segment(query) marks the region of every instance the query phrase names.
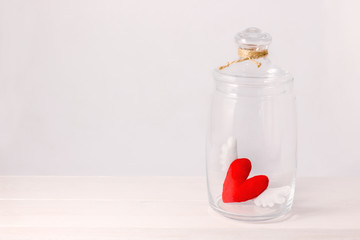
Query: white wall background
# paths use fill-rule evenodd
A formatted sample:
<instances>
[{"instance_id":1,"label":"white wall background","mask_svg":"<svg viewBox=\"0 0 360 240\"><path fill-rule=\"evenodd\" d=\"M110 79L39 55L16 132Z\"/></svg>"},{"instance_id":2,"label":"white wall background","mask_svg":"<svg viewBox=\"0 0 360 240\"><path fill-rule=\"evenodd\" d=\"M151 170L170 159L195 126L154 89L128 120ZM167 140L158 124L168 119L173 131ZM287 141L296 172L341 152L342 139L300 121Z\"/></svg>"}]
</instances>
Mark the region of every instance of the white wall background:
<instances>
[{"instance_id":1,"label":"white wall background","mask_svg":"<svg viewBox=\"0 0 360 240\"><path fill-rule=\"evenodd\" d=\"M359 60L360 18L360 1L250 1L228 0L224 1L194 0L175 1L159 0L146 1L60 0L0 1L0 174L7 175L35 174L84 175L204 175L204 147L208 105L212 88L212 69L236 58L237 50L233 40L235 33L249 26L257 26L272 34L273 40L270 50L272 61L290 70L295 76L298 100L299 154L299 176L357 176L360 169L360 64Z\"/></svg>"}]
</instances>

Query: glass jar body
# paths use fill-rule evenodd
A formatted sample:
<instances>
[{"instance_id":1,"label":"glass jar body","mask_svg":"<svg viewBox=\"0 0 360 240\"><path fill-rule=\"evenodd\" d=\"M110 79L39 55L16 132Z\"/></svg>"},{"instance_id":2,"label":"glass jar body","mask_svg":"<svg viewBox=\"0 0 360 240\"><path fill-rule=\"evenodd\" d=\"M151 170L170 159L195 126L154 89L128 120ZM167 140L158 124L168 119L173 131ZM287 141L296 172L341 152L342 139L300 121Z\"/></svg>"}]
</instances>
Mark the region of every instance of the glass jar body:
<instances>
[{"instance_id":1,"label":"glass jar body","mask_svg":"<svg viewBox=\"0 0 360 240\"><path fill-rule=\"evenodd\" d=\"M209 200L211 207L223 215L234 219L255 221L271 219L286 214L290 209L292 205L295 187L296 161L296 144L297 138L295 97L293 91L293 82L291 77L279 79L232 76L228 76L215 72L216 89L213 96L210 120L210 125L207 140L207 179ZM265 191L256 197L245 201L237 202L230 202L224 201L223 191L226 187L224 183L231 164L237 159L245 158L251 160L251 169L246 181L257 175L265 175L268 179L268 185ZM231 185L240 190L243 186Z\"/></svg>"}]
</instances>

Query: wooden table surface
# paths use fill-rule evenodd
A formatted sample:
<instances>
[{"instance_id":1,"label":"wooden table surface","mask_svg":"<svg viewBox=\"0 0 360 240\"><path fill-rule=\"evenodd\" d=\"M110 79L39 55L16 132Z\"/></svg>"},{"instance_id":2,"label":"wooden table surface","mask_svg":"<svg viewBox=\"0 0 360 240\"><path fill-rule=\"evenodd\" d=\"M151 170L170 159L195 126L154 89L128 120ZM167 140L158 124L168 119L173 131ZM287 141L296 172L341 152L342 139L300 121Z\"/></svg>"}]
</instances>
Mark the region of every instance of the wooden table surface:
<instances>
[{"instance_id":1,"label":"wooden table surface","mask_svg":"<svg viewBox=\"0 0 360 240\"><path fill-rule=\"evenodd\" d=\"M222 217L208 207L205 178L201 177L41 177L34 177L0 177L0 239L4 240L83 239L89 240L128 239L222 239L331 239L360 239L360 178L298 178L295 201L292 213L284 220L262 223L252 223L240 222Z\"/></svg>"}]
</instances>

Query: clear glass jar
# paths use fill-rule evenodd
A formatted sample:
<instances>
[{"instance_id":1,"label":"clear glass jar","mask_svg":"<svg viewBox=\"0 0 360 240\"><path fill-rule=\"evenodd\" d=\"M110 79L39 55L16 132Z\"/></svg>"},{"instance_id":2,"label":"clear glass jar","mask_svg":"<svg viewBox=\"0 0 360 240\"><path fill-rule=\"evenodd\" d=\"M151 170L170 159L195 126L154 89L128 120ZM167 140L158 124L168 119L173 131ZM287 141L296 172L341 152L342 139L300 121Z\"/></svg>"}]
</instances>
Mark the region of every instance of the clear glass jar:
<instances>
[{"instance_id":1,"label":"clear glass jar","mask_svg":"<svg viewBox=\"0 0 360 240\"><path fill-rule=\"evenodd\" d=\"M209 202L212 208L223 215L232 218L241 220L256 221L272 219L286 214L292 206L295 185L297 136L295 98L293 91L293 78L288 72L272 64L267 56L231 64L223 69L214 71L216 87L212 103L210 126L207 141L207 178ZM240 50L261 51L266 53L272 37L256 28L248 28L242 32L238 33L235 38Z\"/></svg>"}]
</instances>

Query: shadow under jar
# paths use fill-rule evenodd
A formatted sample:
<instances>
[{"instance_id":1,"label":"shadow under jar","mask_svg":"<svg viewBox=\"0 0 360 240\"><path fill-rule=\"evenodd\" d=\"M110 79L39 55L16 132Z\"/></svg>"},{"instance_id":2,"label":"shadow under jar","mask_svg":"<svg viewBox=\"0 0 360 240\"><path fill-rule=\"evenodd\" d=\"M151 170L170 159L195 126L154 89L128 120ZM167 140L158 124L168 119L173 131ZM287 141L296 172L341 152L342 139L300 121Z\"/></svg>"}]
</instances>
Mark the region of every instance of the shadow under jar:
<instances>
[{"instance_id":1,"label":"shadow under jar","mask_svg":"<svg viewBox=\"0 0 360 240\"><path fill-rule=\"evenodd\" d=\"M292 205L295 187L296 163L296 146L297 138L295 98L293 91L293 78L288 72L276 66L272 65L267 55L267 50L271 40L271 36L256 28L249 28L235 35L239 48L240 61L227 65L220 70L215 70L214 74L216 89L213 95L209 130L207 140L207 180L209 201L212 208L223 215L234 219L250 221L259 221L272 219L286 214L290 209Z\"/></svg>"}]
</instances>

